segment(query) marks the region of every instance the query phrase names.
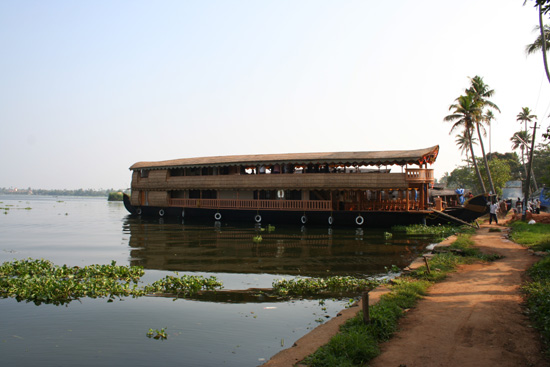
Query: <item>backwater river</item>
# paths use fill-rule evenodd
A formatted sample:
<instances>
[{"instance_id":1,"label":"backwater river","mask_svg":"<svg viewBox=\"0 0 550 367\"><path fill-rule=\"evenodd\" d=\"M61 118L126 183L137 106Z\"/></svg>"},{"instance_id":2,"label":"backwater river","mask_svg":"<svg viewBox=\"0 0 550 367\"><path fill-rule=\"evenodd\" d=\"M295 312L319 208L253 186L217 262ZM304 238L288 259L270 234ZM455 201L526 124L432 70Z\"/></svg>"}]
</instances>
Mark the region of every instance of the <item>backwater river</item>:
<instances>
[{"instance_id":1,"label":"backwater river","mask_svg":"<svg viewBox=\"0 0 550 367\"><path fill-rule=\"evenodd\" d=\"M109 264L141 266L145 269L144 283L149 284L168 275L184 274L214 276L223 282L225 290L244 290L250 288L270 288L273 281L283 278L346 275L365 277L383 274L393 265L404 268L432 242L431 236L411 236L395 233L388 239L381 230L355 228L303 227L275 227L271 232L251 225L236 226L225 223L192 223L130 217L121 202L109 202L104 198L3 195L0 199L0 263L17 259L47 259L57 265L80 266L95 264ZM160 297L123 298L114 300L83 298L62 306L21 301L10 298L0 299L0 347L3 365L30 366L96 366L127 365L136 366L167 365L190 366L259 366L282 349L290 347L298 339L345 308L351 299L307 299L284 301L258 297L251 298L230 294L226 297L189 300ZM167 340L150 339L145 334L150 329L166 328ZM262 235L262 242L254 242L253 237Z\"/></svg>"}]
</instances>

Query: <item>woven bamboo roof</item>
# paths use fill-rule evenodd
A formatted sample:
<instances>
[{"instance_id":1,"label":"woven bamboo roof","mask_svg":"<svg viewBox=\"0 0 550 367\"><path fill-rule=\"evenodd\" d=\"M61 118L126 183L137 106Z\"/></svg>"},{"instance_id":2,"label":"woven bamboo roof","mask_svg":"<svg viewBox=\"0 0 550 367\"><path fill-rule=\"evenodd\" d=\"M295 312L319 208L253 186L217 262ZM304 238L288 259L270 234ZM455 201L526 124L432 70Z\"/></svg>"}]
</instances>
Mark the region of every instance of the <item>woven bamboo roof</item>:
<instances>
[{"instance_id":1,"label":"woven bamboo roof","mask_svg":"<svg viewBox=\"0 0 550 367\"><path fill-rule=\"evenodd\" d=\"M311 164L328 164L354 166L406 165L410 164L421 165L425 163L433 164L437 157L439 149L438 145L428 148L413 150L349 152L305 153L270 154L220 156L188 158L149 162L137 162L131 166L130 170L177 168L196 167L250 166L284 164L304 165Z\"/></svg>"}]
</instances>

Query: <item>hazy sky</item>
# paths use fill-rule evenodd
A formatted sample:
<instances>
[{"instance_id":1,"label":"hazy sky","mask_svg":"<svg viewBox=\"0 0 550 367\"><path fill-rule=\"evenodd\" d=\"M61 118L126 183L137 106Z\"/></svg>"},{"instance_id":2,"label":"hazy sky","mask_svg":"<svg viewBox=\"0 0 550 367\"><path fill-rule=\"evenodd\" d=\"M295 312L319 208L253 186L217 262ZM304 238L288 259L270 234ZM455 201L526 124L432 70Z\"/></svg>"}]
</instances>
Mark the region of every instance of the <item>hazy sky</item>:
<instances>
[{"instance_id":1,"label":"hazy sky","mask_svg":"<svg viewBox=\"0 0 550 367\"><path fill-rule=\"evenodd\" d=\"M463 163L453 136L449 135L451 124L443 122L450 104L469 86L469 78L479 74L496 92L492 100L501 108L491 132L492 151L506 152L511 150L510 136L522 126L515 119L523 106L531 107L546 129L550 110L550 85L544 76L541 54L527 57L523 49L536 38L537 11L530 4L523 6L523 0L485 0L349 1L345 0L153 1L106 1L0 0L0 102L1 160L0 187L67 188L128 188L131 180L129 166L138 161L235 154L418 149L440 144L440 154L433 168L438 178Z\"/></svg>"}]
</instances>

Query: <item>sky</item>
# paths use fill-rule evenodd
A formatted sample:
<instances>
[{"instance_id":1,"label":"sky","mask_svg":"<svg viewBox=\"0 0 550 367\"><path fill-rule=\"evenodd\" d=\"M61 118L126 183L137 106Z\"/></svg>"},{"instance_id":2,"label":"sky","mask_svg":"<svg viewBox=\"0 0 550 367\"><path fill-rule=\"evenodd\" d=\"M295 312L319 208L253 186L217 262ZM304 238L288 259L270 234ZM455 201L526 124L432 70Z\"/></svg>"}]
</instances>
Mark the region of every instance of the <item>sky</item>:
<instances>
[{"instance_id":1,"label":"sky","mask_svg":"<svg viewBox=\"0 0 550 367\"><path fill-rule=\"evenodd\" d=\"M457 97L469 86L469 78L478 75L496 92L491 100L501 108L485 140L486 151L511 152L510 137L524 126L515 120L522 107L530 107L544 129L550 124L550 84L545 78L541 54L526 57L525 46L536 38L537 11L530 3L523 7L523 0L426 0L408 1L300 0L114 1L0 0L0 172L0 188L85 189L129 188L131 179L129 168L134 162L221 155L346 151L404 150L440 146L439 156L433 166L437 179L464 163L449 122L442 121Z\"/></svg>"}]
</instances>

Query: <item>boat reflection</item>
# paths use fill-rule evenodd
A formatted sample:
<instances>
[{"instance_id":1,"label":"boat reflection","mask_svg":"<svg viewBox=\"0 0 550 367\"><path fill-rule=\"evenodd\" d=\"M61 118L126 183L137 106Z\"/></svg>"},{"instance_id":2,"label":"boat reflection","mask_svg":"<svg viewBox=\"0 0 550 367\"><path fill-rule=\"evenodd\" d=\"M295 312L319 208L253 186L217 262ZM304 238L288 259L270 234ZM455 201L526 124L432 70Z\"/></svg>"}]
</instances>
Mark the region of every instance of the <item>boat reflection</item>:
<instances>
[{"instance_id":1,"label":"boat reflection","mask_svg":"<svg viewBox=\"0 0 550 367\"><path fill-rule=\"evenodd\" d=\"M141 219L132 217L126 217L123 224L125 233L129 234L130 264L156 270L221 273L264 273L308 276L347 275L362 276L383 273L385 269L395 265L401 268L406 266L431 242L427 237L409 237L397 234L387 238L383 231L360 229L342 229L299 227L241 227L225 226L222 222L211 225Z\"/></svg>"}]
</instances>

